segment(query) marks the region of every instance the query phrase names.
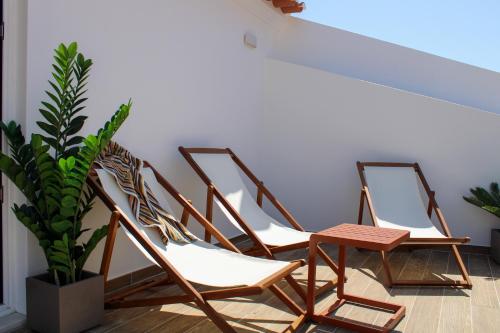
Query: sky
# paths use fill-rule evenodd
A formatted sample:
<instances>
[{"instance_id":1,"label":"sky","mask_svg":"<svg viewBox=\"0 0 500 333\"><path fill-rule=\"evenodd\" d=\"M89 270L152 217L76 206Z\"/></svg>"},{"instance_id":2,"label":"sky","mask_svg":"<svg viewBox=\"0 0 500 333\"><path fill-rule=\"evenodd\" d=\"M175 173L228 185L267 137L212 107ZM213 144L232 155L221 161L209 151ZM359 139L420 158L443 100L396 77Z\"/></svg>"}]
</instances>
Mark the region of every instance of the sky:
<instances>
[{"instance_id":1,"label":"sky","mask_svg":"<svg viewBox=\"0 0 500 333\"><path fill-rule=\"evenodd\" d=\"M295 16L308 20L390 42L473 65L500 72L500 0L319 0L303 0L306 4L306 10Z\"/></svg>"}]
</instances>

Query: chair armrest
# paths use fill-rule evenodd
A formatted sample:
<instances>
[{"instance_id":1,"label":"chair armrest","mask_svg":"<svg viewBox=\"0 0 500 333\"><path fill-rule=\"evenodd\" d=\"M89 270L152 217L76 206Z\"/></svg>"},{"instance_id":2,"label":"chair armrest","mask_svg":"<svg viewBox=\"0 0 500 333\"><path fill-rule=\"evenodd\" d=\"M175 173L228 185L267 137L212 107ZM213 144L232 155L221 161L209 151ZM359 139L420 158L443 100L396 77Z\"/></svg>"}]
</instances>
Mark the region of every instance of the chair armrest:
<instances>
[{"instance_id":1,"label":"chair armrest","mask_svg":"<svg viewBox=\"0 0 500 333\"><path fill-rule=\"evenodd\" d=\"M186 227L187 227L189 219L190 214L188 209L186 208L188 207L184 207L183 210L180 223L182 224ZM187 200L188 203L192 205L192 201L191 200Z\"/></svg>"}]
</instances>

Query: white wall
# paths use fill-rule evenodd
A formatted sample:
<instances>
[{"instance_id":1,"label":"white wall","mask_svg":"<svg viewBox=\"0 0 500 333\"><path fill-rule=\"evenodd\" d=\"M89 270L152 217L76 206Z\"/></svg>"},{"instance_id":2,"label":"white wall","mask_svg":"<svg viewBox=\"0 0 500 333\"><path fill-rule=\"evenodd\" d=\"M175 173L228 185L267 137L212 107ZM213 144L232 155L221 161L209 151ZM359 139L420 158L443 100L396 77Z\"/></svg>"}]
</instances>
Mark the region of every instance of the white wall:
<instances>
[{"instance_id":1,"label":"white wall","mask_svg":"<svg viewBox=\"0 0 500 333\"><path fill-rule=\"evenodd\" d=\"M277 37L273 49L272 56L278 59L368 81L377 83L485 110L500 113L500 96L498 92L500 85L500 73L483 69L426 53L346 31L325 26L296 18L290 18L289 24Z\"/></svg>"},{"instance_id":2,"label":"white wall","mask_svg":"<svg viewBox=\"0 0 500 333\"><path fill-rule=\"evenodd\" d=\"M248 160L256 163L257 114L262 107L262 89L264 61L274 32L286 19L265 3L251 0L168 0L152 0L142 1L128 0L88 1L48 0L43 1L29 0L27 101L29 130L39 130L33 125L39 116L37 110L48 86L52 51L60 42L78 41L81 51L94 60L88 91L89 102L85 112L89 117L85 131L94 131L110 117L120 103L125 102L131 97L134 103L131 115L115 138L138 156L153 162L164 175L204 212L203 193L205 189L176 149L179 145L194 146L232 146ZM121 232L112 262L110 276L114 277L150 264L124 238ZM106 223L110 215L99 203L87 221L92 227ZM33 241L29 262L31 271L42 271L45 263ZM258 49L250 49L243 45L243 36L248 30L258 37ZM97 270L103 244L91 259L88 268ZM230 229L228 236L235 235Z\"/></svg>"},{"instance_id":3,"label":"white wall","mask_svg":"<svg viewBox=\"0 0 500 333\"><path fill-rule=\"evenodd\" d=\"M360 183L355 164L357 160L419 162L455 236L470 236L474 245L489 245L490 228L498 227L498 219L465 202L462 198L471 186L486 185L499 178L500 156L494 152L499 142L500 115L490 113L318 70L269 59L267 65L266 106L262 115L263 127L259 171L261 178L292 211L301 223L311 230L318 230L342 222L356 222L359 197Z\"/></svg>"},{"instance_id":4,"label":"white wall","mask_svg":"<svg viewBox=\"0 0 500 333\"><path fill-rule=\"evenodd\" d=\"M26 57L27 21L27 0L7 0L3 2L4 8L5 39L3 43L3 96L2 115L3 119L14 120L24 126L26 119L26 79ZM24 200L22 195L3 175L4 201L2 209L2 244L4 257L2 261L3 267L3 302L17 310L25 308L25 282L24 277L29 274L28 257L28 233L24 226L18 222L9 206L13 202L18 202ZM3 152L8 150L7 143L3 140Z\"/></svg>"}]
</instances>

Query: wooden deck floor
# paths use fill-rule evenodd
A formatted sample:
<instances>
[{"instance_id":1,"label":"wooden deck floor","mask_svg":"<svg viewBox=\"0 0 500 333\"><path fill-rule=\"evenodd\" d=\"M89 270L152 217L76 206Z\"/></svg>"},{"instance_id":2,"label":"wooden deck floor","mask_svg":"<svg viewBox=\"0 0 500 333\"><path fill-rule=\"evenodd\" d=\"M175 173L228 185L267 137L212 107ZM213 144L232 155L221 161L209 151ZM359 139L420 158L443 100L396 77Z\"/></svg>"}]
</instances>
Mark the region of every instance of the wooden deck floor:
<instances>
[{"instance_id":1,"label":"wooden deck floor","mask_svg":"<svg viewBox=\"0 0 500 333\"><path fill-rule=\"evenodd\" d=\"M379 281L383 280L380 258L377 253L350 250L348 260L346 292L407 305L407 316L397 325L396 332L479 332L483 333L500 332L500 266L491 261L488 256L477 254L465 254L464 258L472 277L474 285L473 290L457 290L445 288L400 288L386 289ZM216 328L194 304L157 306L156 307L124 309L107 311L104 325L90 332L165 332L174 333L219 332ZM235 298L230 301L215 301L210 303L240 332L279 332L284 329L294 316L268 291L259 296ZM396 251L391 256L395 276L402 278L420 277L451 278L458 277L458 271L454 261L448 252L432 250ZM359 307L345 306L336 313L341 316L372 323L383 323L386 314ZM347 332L340 329L306 324L300 332ZM145 292L150 295L171 294L176 292L173 286L168 286ZM330 293L317 303L317 308L322 308L332 303L335 299L334 293ZM325 281L332 273L324 266L319 266L318 271L318 279ZM307 265L293 275L305 284ZM287 259L305 257L305 251L297 251L281 257ZM336 249L328 248L329 252L336 258ZM290 288L285 288L289 295L294 295Z\"/></svg>"}]
</instances>

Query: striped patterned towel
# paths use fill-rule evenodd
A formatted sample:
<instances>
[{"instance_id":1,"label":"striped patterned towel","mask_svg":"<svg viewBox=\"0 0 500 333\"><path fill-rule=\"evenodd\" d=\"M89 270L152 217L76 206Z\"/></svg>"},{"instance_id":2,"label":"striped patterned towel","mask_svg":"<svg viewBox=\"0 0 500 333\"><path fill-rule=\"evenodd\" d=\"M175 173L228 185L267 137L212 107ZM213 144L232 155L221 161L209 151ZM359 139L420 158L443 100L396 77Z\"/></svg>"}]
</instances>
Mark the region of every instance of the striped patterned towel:
<instances>
[{"instance_id":1,"label":"striped patterned towel","mask_svg":"<svg viewBox=\"0 0 500 333\"><path fill-rule=\"evenodd\" d=\"M131 208L137 220L145 227L155 227L159 230L162 241L167 244L169 240L182 243L187 243L197 238L192 234L173 216L162 208L148 185L145 181L141 173L143 162L115 142L111 142L101 153L95 162L108 172L113 175L119 186L128 196L128 200Z\"/></svg>"}]
</instances>

